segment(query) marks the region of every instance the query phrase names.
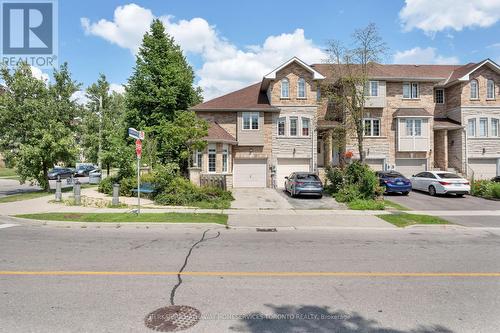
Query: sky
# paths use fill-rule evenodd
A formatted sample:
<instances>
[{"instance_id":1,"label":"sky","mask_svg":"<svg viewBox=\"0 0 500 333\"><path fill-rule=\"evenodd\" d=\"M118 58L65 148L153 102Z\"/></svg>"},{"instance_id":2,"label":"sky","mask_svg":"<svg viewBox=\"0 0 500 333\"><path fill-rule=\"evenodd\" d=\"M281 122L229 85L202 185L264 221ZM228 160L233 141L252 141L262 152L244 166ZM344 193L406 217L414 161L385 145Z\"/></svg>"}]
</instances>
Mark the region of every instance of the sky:
<instances>
[{"instance_id":1,"label":"sky","mask_svg":"<svg viewBox=\"0 0 500 333\"><path fill-rule=\"evenodd\" d=\"M317 63L326 60L325 49L328 41L334 39L349 43L352 32L372 22L376 24L382 37L388 46L384 63L447 64L463 64L490 58L500 64L500 0L443 0L337 1L317 0L313 2L288 0L259 1L213 0L172 0L142 1L88 0L82 1L58 0L59 37L59 63L67 61L75 80L82 83L82 90L97 80L99 73L104 73L112 84L113 90L122 91L135 63L135 56L143 35L154 18L160 18L181 48L196 74L195 84L203 89L205 100L230 92L261 80L263 75L295 55L308 63ZM36 75L45 76L40 70Z\"/></svg>"}]
</instances>

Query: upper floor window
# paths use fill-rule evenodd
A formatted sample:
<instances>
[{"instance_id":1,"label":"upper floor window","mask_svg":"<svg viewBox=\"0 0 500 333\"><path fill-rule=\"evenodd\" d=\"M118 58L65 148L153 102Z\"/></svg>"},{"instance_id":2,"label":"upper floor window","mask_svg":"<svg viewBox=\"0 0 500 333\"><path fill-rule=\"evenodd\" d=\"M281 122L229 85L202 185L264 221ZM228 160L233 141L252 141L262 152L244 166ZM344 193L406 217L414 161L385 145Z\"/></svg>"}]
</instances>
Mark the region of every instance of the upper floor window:
<instances>
[{"instance_id":1,"label":"upper floor window","mask_svg":"<svg viewBox=\"0 0 500 333\"><path fill-rule=\"evenodd\" d=\"M486 98L489 99L495 99L495 85L494 81L490 79L490 80L487 81L487 94Z\"/></svg>"},{"instance_id":2,"label":"upper floor window","mask_svg":"<svg viewBox=\"0 0 500 333\"><path fill-rule=\"evenodd\" d=\"M366 118L362 121L364 121L364 135L367 136L380 136L380 119L374 118Z\"/></svg>"},{"instance_id":3,"label":"upper floor window","mask_svg":"<svg viewBox=\"0 0 500 333\"><path fill-rule=\"evenodd\" d=\"M259 113L257 112L244 112L242 113L243 123L243 129L246 130L258 130L259 128Z\"/></svg>"},{"instance_id":4,"label":"upper floor window","mask_svg":"<svg viewBox=\"0 0 500 333\"><path fill-rule=\"evenodd\" d=\"M278 125L277 123L278 129L277 127L278 132L278 136L285 136L285 128L286 118L284 117L282 117L278 119Z\"/></svg>"},{"instance_id":5,"label":"upper floor window","mask_svg":"<svg viewBox=\"0 0 500 333\"><path fill-rule=\"evenodd\" d=\"M435 89L434 95L435 103L439 104L443 104L444 102L444 89Z\"/></svg>"},{"instance_id":6,"label":"upper floor window","mask_svg":"<svg viewBox=\"0 0 500 333\"><path fill-rule=\"evenodd\" d=\"M296 117L291 117L289 118L290 124L290 136L297 136L297 126L298 118Z\"/></svg>"},{"instance_id":7,"label":"upper floor window","mask_svg":"<svg viewBox=\"0 0 500 333\"><path fill-rule=\"evenodd\" d=\"M468 133L469 137L475 137L476 135L476 119L469 119L468 122Z\"/></svg>"},{"instance_id":8,"label":"upper floor window","mask_svg":"<svg viewBox=\"0 0 500 333\"><path fill-rule=\"evenodd\" d=\"M418 137L422 136L422 120L420 119L406 119L406 136L409 137Z\"/></svg>"},{"instance_id":9,"label":"upper floor window","mask_svg":"<svg viewBox=\"0 0 500 333\"><path fill-rule=\"evenodd\" d=\"M419 83L415 82L404 82L403 85L403 98L406 99L418 99L419 97Z\"/></svg>"},{"instance_id":10,"label":"upper floor window","mask_svg":"<svg viewBox=\"0 0 500 333\"><path fill-rule=\"evenodd\" d=\"M480 118L479 123L479 136L482 137L487 137L488 135L488 118Z\"/></svg>"},{"instance_id":11,"label":"upper floor window","mask_svg":"<svg viewBox=\"0 0 500 333\"><path fill-rule=\"evenodd\" d=\"M289 98L289 80L286 78L285 78L281 80L281 98Z\"/></svg>"},{"instance_id":12,"label":"upper floor window","mask_svg":"<svg viewBox=\"0 0 500 333\"><path fill-rule=\"evenodd\" d=\"M493 118L492 120L491 118L491 133L493 137L498 137L499 135L499 119L497 119Z\"/></svg>"},{"instance_id":13,"label":"upper floor window","mask_svg":"<svg viewBox=\"0 0 500 333\"><path fill-rule=\"evenodd\" d=\"M306 85L305 80L304 78L300 78L298 79L297 96L299 98L306 98Z\"/></svg>"},{"instance_id":14,"label":"upper floor window","mask_svg":"<svg viewBox=\"0 0 500 333\"><path fill-rule=\"evenodd\" d=\"M310 119L308 118L303 117L301 120L302 120L302 136L309 136L310 130Z\"/></svg>"},{"instance_id":15,"label":"upper floor window","mask_svg":"<svg viewBox=\"0 0 500 333\"><path fill-rule=\"evenodd\" d=\"M321 89L320 85L318 85L317 89L317 93L316 95L318 103L321 99Z\"/></svg>"},{"instance_id":16,"label":"upper floor window","mask_svg":"<svg viewBox=\"0 0 500 333\"><path fill-rule=\"evenodd\" d=\"M470 81L470 99L478 99L479 97L479 92L478 81L474 79Z\"/></svg>"},{"instance_id":17,"label":"upper floor window","mask_svg":"<svg viewBox=\"0 0 500 333\"><path fill-rule=\"evenodd\" d=\"M378 96L378 90L379 82L377 81L369 81L368 80L367 85L365 88L365 95L374 97Z\"/></svg>"}]
</instances>

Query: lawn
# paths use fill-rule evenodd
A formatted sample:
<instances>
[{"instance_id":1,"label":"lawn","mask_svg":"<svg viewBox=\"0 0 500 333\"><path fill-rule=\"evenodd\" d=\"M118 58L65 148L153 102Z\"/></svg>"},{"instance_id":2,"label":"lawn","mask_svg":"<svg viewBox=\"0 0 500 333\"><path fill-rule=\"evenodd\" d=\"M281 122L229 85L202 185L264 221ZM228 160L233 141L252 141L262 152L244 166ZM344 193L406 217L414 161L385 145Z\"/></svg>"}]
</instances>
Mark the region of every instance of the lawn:
<instances>
[{"instance_id":1,"label":"lawn","mask_svg":"<svg viewBox=\"0 0 500 333\"><path fill-rule=\"evenodd\" d=\"M385 207L390 208L392 208L401 211L406 211L410 210L410 209L402 205L384 198L384 201Z\"/></svg>"},{"instance_id":2,"label":"lawn","mask_svg":"<svg viewBox=\"0 0 500 333\"><path fill-rule=\"evenodd\" d=\"M16 175L15 170L10 168L0 168L0 177L15 177Z\"/></svg>"},{"instance_id":3,"label":"lawn","mask_svg":"<svg viewBox=\"0 0 500 333\"><path fill-rule=\"evenodd\" d=\"M450 224L449 222L441 218L433 216L402 213L393 213L395 214L379 215L376 216L380 218L399 227L405 227L410 225L421 224Z\"/></svg>"},{"instance_id":4,"label":"lawn","mask_svg":"<svg viewBox=\"0 0 500 333\"><path fill-rule=\"evenodd\" d=\"M76 222L112 222L116 223L139 222L149 222L154 223L158 222L179 223L215 223L225 225L227 224L227 215L223 214L201 213L142 213L138 215L133 213L68 213L49 213L27 214L16 215L16 217L41 220L63 221Z\"/></svg>"},{"instance_id":5,"label":"lawn","mask_svg":"<svg viewBox=\"0 0 500 333\"><path fill-rule=\"evenodd\" d=\"M33 191L31 192L26 192L17 194L9 195L4 197L0 197L0 203L5 203L19 201L33 199L50 195L52 194L45 191Z\"/></svg>"}]
</instances>

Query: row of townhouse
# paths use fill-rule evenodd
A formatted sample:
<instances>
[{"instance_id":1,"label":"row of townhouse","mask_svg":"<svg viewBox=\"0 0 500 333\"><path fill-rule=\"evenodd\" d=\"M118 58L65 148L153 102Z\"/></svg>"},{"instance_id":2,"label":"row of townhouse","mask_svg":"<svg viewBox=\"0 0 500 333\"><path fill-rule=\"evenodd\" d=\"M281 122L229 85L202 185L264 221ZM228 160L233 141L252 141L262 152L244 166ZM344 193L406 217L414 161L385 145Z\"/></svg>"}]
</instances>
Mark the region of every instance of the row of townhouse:
<instances>
[{"instance_id":1,"label":"row of townhouse","mask_svg":"<svg viewBox=\"0 0 500 333\"><path fill-rule=\"evenodd\" d=\"M452 170L477 179L487 179L500 174L500 66L488 59L477 63L462 65L389 65L377 64L370 70L364 122L364 153L367 163L375 170L395 169L408 176L418 172L433 169ZM263 77L262 81L242 89L192 107L198 116L210 122L207 149L194 153L190 176L193 182L198 183L205 177L223 175L228 187L283 187L285 177L293 172L308 171L323 174L326 166L339 164L340 151L351 150L358 159L355 138L349 138L342 148L331 133L342 123L334 120L328 99L321 95L321 86L333 79L332 66L325 64L309 65L294 57Z\"/></svg>"}]
</instances>

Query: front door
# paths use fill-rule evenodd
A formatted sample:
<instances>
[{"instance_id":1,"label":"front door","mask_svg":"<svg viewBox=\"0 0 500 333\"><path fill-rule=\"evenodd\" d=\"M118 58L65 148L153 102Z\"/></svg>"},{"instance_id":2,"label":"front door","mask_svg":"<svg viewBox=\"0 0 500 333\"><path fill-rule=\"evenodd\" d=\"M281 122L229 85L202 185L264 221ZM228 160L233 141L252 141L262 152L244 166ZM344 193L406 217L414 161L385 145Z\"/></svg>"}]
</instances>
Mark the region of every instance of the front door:
<instances>
[{"instance_id":1,"label":"front door","mask_svg":"<svg viewBox=\"0 0 500 333\"><path fill-rule=\"evenodd\" d=\"M323 140L318 140L317 147L317 161L318 167L323 167L324 165L324 144Z\"/></svg>"},{"instance_id":2,"label":"front door","mask_svg":"<svg viewBox=\"0 0 500 333\"><path fill-rule=\"evenodd\" d=\"M339 148L338 144L334 144L333 146L332 159L332 165L337 166L341 163L340 162Z\"/></svg>"}]
</instances>

